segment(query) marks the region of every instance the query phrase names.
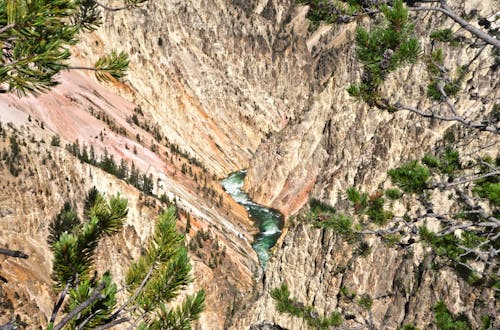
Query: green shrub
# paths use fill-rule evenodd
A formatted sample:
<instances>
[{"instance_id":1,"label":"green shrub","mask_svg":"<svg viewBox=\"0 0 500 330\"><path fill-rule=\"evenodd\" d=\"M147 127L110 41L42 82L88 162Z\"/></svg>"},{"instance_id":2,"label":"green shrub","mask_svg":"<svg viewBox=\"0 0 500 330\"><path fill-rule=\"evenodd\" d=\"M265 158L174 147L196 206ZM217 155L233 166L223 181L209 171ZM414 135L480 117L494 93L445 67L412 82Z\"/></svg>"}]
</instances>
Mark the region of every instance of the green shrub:
<instances>
[{"instance_id":1,"label":"green shrub","mask_svg":"<svg viewBox=\"0 0 500 330\"><path fill-rule=\"evenodd\" d=\"M369 294L364 294L358 299L357 303L360 307L368 311L369 310L371 310L373 304L373 300Z\"/></svg>"},{"instance_id":2,"label":"green shrub","mask_svg":"<svg viewBox=\"0 0 500 330\"><path fill-rule=\"evenodd\" d=\"M492 321L490 316L488 315L483 315L481 318L482 326L482 330L490 329L492 325Z\"/></svg>"},{"instance_id":3,"label":"green shrub","mask_svg":"<svg viewBox=\"0 0 500 330\"><path fill-rule=\"evenodd\" d=\"M427 89L427 96L431 99L437 101L443 101L445 97L437 86L441 85L443 86L443 90L447 97L451 97L455 96L460 92L462 84L467 74L467 66L461 66L457 68L454 77L449 77L442 69L444 65L444 57L442 49L440 48L431 53L431 54L427 60L427 69L429 73L430 79Z\"/></svg>"},{"instance_id":4,"label":"green shrub","mask_svg":"<svg viewBox=\"0 0 500 330\"><path fill-rule=\"evenodd\" d=\"M385 196L392 200L397 200L401 198L402 194L400 190L395 188L393 188L385 190Z\"/></svg>"},{"instance_id":5,"label":"green shrub","mask_svg":"<svg viewBox=\"0 0 500 330\"><path fill-rule=\"evenodd\" d=\"M439 330L467 330L471 329L470 324L466 316L462 314L457 316L452 315L448 309L443 301L438 301L434 307L434 322Z\"/></svg>"},{"instance_id":6,"label":"green shrub","mask_svg":"<svg viewBox=\"0 0 500 330\"><path fill-rule=\"evenodd\" d=\"M270 293L271 297L275 300L277 310L281 313L286 313L304 319L310 327L317 329L329 329L332 327L340 326L342 323L342 315L336 311L327 316L319 316L312 306L307 306L293 298L290 297L291 295L287 285L283 283L280 287L273 289Z\"/></svg>"},{"instance_id":7,"label":"green shrub","mask_svg":"<svg viewBox=\"0 0 500 330\"><path fill-rule=\"evenodd\" d=\"M426 154L422 159L422 163L426 165L431 168L438 168L440 164L439 159L433 156Z\"/></svg>"},{"instance_id":8,"label":"green shrub","mask_svg":"<svg viewBox=\"0 0 500 330\"><path fill-rule=\"evenodd\" d=\"M444 42L450 42L454 40L452 30L449 28L445 28L447 29L439 29L434 31L430 34L430 38L433 40Z\"/></svg>"},{"instance_id":9,"label":"green shrub","mask_svg":"<svg viewBox=\"0 0 500 330\"><path fill-rule=\"evenodd\" d=\"M56 135L52 136L51 142L51 146L59 147L60 145L60 139L59 135Z\"/></svg>"},{"instance_id":10,"label":"green shrub","mask_svg":"<svg viewBox=\"0 0 500 330\"><path fill-rule=\"evenodd\" d=\"M445 152L444 152L440 158L440 163L439 168L442 173L447 174L451 174L457 170L461 169L461 164L459 156L459 152L457 150L450 148L446 148Z\"/></svg>"},{"instance_id":11,"label":"green shrub","mask_svg":"<svg viewBox=\"0 0 500 330\"><path fill-rule=\"evenodd\" d=\"M486 181L485 181L478 184L474 187L474 192L480 197L488 199L492 204L496 206L500 206L500 183L494 183Z\"/></svg>"},{"instance_id":12,"label":"green shrub","mask_svg":"<svg viewBox=\"0 0 500 330\"><path fill-rule=\"evenodd\" d=\"M383 197L379 197L372 200L370 200L368 208L366 212L371 221L380 226L386 225L389 219L393 217L393 213L384 209L384 205L385 201Z\"/></svg>"},{"instance_id":13,"label":"green shrub","mask_svg":"<svg viewBox=\"0 0 500 330\"><path fill-rule=\"evenodd\" d=\"M385 4L379 7L384 16L384 22L373 28L369 31L361 27L356 30L356 54L358 61L362 63L364 72L360 84L351 85L347 90L349 94L359 100L365 101L371 106L376 106L390 111L391 107L384 104L379 95L379 88L390 73L407 64L416 62L421 54L421 48L415 35L414 30L414 26L408 16L408 9L404 4L402 0L395 0L390 7Z\"/></svg>"},{"instance_id":14,"label":"green shrub","mask_svg":"<svg viewBox=\"0 0 500 330\"><path fill-rule=\"evenodd\" d=\"M417 161L411 161L397 168L389 170L388 173L393 183L405 192L412 193L422 193L427 187L427 182L430 177L430 172L428 168L417 163Z\"/></svg>"},{"instance_id":15,"label":"green shrub","mask_svg":"<svg viewBox=\"0 0 500 330\"><path fill-rule=\"evenodd\" d=\"M349 217L343 214L331 214L328 219L323 220L316 223L316 227L328 229L341 236L349 242L353 242L355 239L355 234L352 227L353 225L353 220Z\"/></svg>"},{"instance_id":16,"label":"green shrub","mask_svg":"<svg viewBox=\"0 0 500 330\"><path fill-rule=\"evenodd\" d=\"M364 192L363 193L359 192L356 188L352 187L348 187L346 191L348 200L353 204L355 212L358 213L362 213L367 206L368 202L368 194Z\"/></svg>"},{"instance_id":17,"label":"green shrub","mask_svg":"<svg viewBox=\"0 0 500 330\"><path fill-rule=\"evenodd\" d=\"M357 254L362 257L367 257L372 251L372 249L368 242L362 241L358 244L358 246L356 250Z\"/></svg>"},{"instance_id":18,"label":"green shrub","mask_svg":"<svg viewBox=\"0 0 500 330\"><path fill-rule=\"evenodd\" d=\"M407 324L403 326L404 327L400 329L402 330L421 330L413 325Z\"/></svg>"},{"instance_id":19,"label":"green shrub","mask_svg":"<svg viewBox=\"0 0 500 330\"><path fill-rule=\"evenodd\" d=\"M400 243L401 239L401 235L399 234L388 234L383 237L383 240L386 245L390 247L392 247L396 246L396 244Z\"/></svg>"},{"instance_id":20,"label":"green shrub","mask_svg":"<svg viewBox=\"0 0 500 330\"><path fill-rule=\"evenodd\" d=\"M309 202L309 203L311 210L318 214L321 213L325 212L326 213L335 213L336 211L336 209L330 205L327 204L320 201L316 199L311 199Z\"/></svg>"}]
</instances>

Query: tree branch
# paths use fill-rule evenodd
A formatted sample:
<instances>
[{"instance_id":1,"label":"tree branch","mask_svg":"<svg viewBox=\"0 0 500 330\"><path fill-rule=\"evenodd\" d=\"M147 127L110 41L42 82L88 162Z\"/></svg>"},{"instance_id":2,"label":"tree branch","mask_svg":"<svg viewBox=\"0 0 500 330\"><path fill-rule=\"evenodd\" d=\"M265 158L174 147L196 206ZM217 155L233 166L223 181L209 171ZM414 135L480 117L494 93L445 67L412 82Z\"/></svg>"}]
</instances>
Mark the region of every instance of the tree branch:
<instances>
[{"instance_id":1,"label":"tree branch","mask_svg":"<svg viewBox=\"0 0 500 330\"><path fill-rule=\"evenodd\" d=\"M428 112L420 110L416 108L401 104L402 103L397 103L393 106L398 110L406 110L427 118L438 119L438 120L454 122L458 122L467 127L481 130L490 132L496 134L500 134L500 130L496 127L487 123L474 122L466 119L460 116L445 116L437 114L433 112Z\"/></svg>"},{"instance_id":2,"label":"tree branch","mask_svg":"<svg viewBox=\"0 0 500 330\"><path fill-rule=\"evenodd\" d=\"M129 299L123 304L112 314L110 318L112 319L117 317L120 312L132 301L136 299L145 286L147 282L151 276L154 269L154 262L150 267L150 268L147 274L144 278L140 285L135 291L133 295L129 297Z\"/></svg>"},{"instance_id":3,"label":"tree branch","mask_svg":"<svg viewBox=\"0 0 500 330\"><path fill-rule=\"evenodd\" d=\"M77 66L69 66L65 69L68 70L80 70L97 71L101 71L101 70L94 67Z\"/></svg>"},{"instance_id":4,"label":"tree branch","mask_svg":"<svg viewBox=\"0 0 500 330\"><path fill-rule=\"evenodd\" d=\"M123 323L128 322L131 320L127 317L125 317L123 318L117 319L104 325L99 326L94 329L97 330L104 330L110 328L114 326Z\"/></svg>"},{"instance_id":5,"label":"tree branch","mask_svg":"<svg viewBox=\"0 0 500 330\"><path fill-rule=\"evenodd\" d=\"M0 330L16 330L20 328L21 327L25 327L28 325L20 319L19 315L16 315L16 318L3 325L0 325Z\"/></svg>"},{"instance_id":6,"label":"tree branch","mask_svg":"<svg viewBox=\"0 0 500 330\"><path fill-rule=\"evenodd\" d=\"M12 24L9 24L1 28L0 29L0 34L5 32L15 27L15 23L10 23Z\"/></svg>"},{"instance_id":7,"label":"tree branch","mask_svg":"<svg viewBox=\"0 0 500 330\"><path fill-rule=\"evenodd\" d=\"M432 186L431 187L431 188L435 188L446 189L452 187L469 182L475 181L492 176L499 175L500 173L499 171L494 171L488 173L470 178L461 178L460 180L445 184L441 183L438 183Z\"/></svg>"},{"instance_id":8,"label":"tree branch","mask_svg":"<svg viewBox=\"0 0 500 330\"><path fill-rule=\"evenodd\" d=\"M12 257L26 259L28 259L29 256L23 252L21 251L9 250L0 248L0 254L6 255Z\"/></svg>"},{"instance_id":9,"label":"tree branch","mask_svg":"<svg viewBox=\"0 0 500 330\"><path fill-rule=\"evenodd\" d=\"M497 38L491 36L487 33L477 28L466 21L454 12L453 13L452 9L446 4L442 2L440 7L408 7L409 10L416 11L438 11L444 14L460 25L462 27L480 39L493 46L498 49L500 49L500 40L496 39Z\"/></svg>"},{"instance_id":10,"label":"tree branch","mask_svg":"<svg viewBox=\"0 0 500 330\"><path fill-rule=\"evenodd\" d=\"M53 311L51 317L49 321L49 324L53 324L54 323L58 313L64 301L66 295L69 289L71 281L68 281L58 300L54 306Z\"/></svg>"},{"instance_id":11,"label":"tree branch","mask_svg":"<svg viewBox=\"0 0 500 330\"><path fill-rule=\"evenodd\" d=\"M93 2L100 7L106 10L111 11L119 11L131 8L132 7L127 5L120 7L110 7L99 2L94 0Z\"/></svg>"},{"instance_id":12,"label":"tree branch","mask_svg":"<svg viewBox=\"0 0 500 330\"><path fill-rule=\"evenodd\" d=\"M53 328L53 330L60 330L76 316L82 311L86 308L90 306L91 304L97 300L102 299L105 297L99 293L105 288L106 284L104 281L103 281L95 289L88 299L86 300L68 314L56 325Z\"/></svg>"}]
</instances>

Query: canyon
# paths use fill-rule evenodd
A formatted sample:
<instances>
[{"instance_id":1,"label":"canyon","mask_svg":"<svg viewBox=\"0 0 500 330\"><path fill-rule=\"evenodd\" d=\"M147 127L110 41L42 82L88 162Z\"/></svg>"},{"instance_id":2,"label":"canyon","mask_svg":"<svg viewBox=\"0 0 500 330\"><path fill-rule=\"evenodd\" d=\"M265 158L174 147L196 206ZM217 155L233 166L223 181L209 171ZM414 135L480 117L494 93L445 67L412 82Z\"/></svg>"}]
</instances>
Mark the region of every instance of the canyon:
<instances>
[{"instance_id":1,"label":"canyon","mask_svg":"<svg viewBox=\"0 0 500 330\"><path fill-rule=\"evenodd\" d=\"M398 329L409 323L423 329L433 328L433 306L442 299L453 314L465 313L475 329L481 327L481 316L490 315L494 326L500 325L496 315L500 307L493 290L470 286L448 266L435 272L432 257L421 243L412 252L387 246L375 234L366 238L373 252L366 258L357 257L355 248L327 229L320 229L298 220L312 198L345 209L345 188L354 186L369 193L388 186L387 170L441 146L446 135L465 136L471 142L460 147L464 154L490 144L483 152L498 157L497 137L481 132L472 134L449 122L425 119L414 114L381 112L352 99L345 88L362 75L353 41L357 25L370 25L368 18L336 25L321 24L315 31L309 31L308 7L291 0L223 0L175 1L148 2L132 10L104 13L104 26L92 33L82 35L80 43L72 49L72 64L90 65L104 52L115 49L128 51L131 61L127 77L121 82L99 83L90 72L71 70L60 75L60 85L43 95L19 98L15 95L0 94L0 121L6 136L0 142L0 151L9 149L9 136L15 135L21 142L20 174L14 177L3 162L0 166L0 247L26 252L30 257L24 261L0 256L0 274L10 282L0 286L0 325L18 315L33 327L45 327L56 299L51 281L52 253L47 243L48 224L66 201L78 204L93 185L110 196L119 193L129 201L129 215L123 232L102 242L96 260L99 271L110 270L118 283L122 283L127 266L139 255L161 209L174 202L179 211L178 229L186 234L195 282L186 289L189 293L203 287L207 292L206 307L195 329L264 329L268 328L308 329L306 320L278 312L270 292L285 282L295 298L323 315L338 310L353 317L342 324L346 328L367 328L361 321L372 317L375 329ZM254 202L276 210L284 216L284 228L264 269L252 245L258 230L246 210L226 192L220 182L232 172L247 169L243 188ZM490 66L495 59L484 52L471 71L467 94L460 97L455 106L479 113L498 96L498 75ZM76 144L93 148L98 156L108 155L135 167L154 181L153 197L99 168L78 159L65 145ZM420 81L426 76L425 63L420 62L399 70L388 78L383 90L394 98L423 106L429 105ZM436 13L424 16L415 27L425 50L429 50L428 31L450 23ZM453 6L461 12L486 17L495 6L494 1L454 1ZM447 66L466 63L475 55L475 48L445 46ZM342 293L345 289L374 298L370 316ZM446 199L441 204L443 211L452 206ZM55 135L61 139L60 145L50 144ZM405 210L402 202L394 207Z\"/></svg>"}]
</instances>

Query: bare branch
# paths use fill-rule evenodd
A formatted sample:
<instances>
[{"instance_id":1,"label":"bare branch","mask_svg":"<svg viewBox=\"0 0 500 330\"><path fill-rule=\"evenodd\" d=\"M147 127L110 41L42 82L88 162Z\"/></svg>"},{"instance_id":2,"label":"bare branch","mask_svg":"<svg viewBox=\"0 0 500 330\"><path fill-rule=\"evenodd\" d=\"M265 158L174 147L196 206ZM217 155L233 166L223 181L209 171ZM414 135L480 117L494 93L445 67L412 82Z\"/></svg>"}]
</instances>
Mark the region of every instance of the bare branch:
<instances>
[{"instance_id":1,"label":"bare branch","mask_svg":"<svg viewBox=\"0 0 500 330\"><path fill-rule=\"evenodd\" d=\"M102 309L99 309L90 315L82 322L76 327L76 330L80 330L84 328L87 323L91 320L99 313L103 311Z\"/></svg>"},{"instance_id":2,"label":"bare branch","mask_svg":"<svg viewBox=\"0 0 500 330\"><path fill-rule=\"evenodd\" d=\"M106 10L111 11L119 11L131 8L131 6L127 6L127 5L120 7L110 7L99 2L94 0L93 2L100 7Z\"/></svg>"},{"instance_id":3,"label":"bare branch","mask_svg":"<svg viewBox=\"0 0 500 330\"><path fill-rule=\"evenodd\" d=\"M12 320L5 324L1 325L0 326L0 330L16 330L20 328L21 327L25 327L28 325L20 319L19 315L17 315L15 319Z\"/></svg>"},{"instance_id":4,"label":"bare branch","mask_svg":"<svg viewBox=\"0 0 500 330\"><path fill-rule=\"evenodd\" d=\"M437 11L443 13L475 36L498 49L500 49L500 40L499 40L485 32L477 28L466 21L454 12L452 10L446 3L440 1L441 7L409 7L410 10L415 11Z\"/></svg>"},{"instance_id":5,"label":"bare branch","mask_svg":"<svg viewBox=\"0 0 500 330\"><path fill-rule=\"evenodd\" d=\"M431 188L436 188L445 189L457 186L458 185L466 183L475 181L492 176L500 175L500 172L495 170L495 171L484 174L483 175L475 176L471 178L461 178L457 181L452 182L447 184L439 183L432 185Z\"/></svg>"},{"instance_id":6,"label":"bare branch","mask_svg":"<svg viewBox=\"0 0 500 330\"><path fill-rule=\"evenodd\" d=\"M68 70L80 70L97 71L101 71L101 70L94 67L77 66L69 66L65 69Z\"/></svg>"},{"instance_id":7,"label":"bare branch","mask_svg":"<svg viewBox=\"0 0 500 330\"><path fill-rule=\"evenodd\" d=\"M484 131L487 131L496 134L500 134L500 129L489 123L473 122L475 121L468 120L461 116L445 116L441 115L431 112L424 111L410 106L404 105L400 103L397 103L393 106L398 110L406 110L421 116L423 117L441 120L443 121L458 122L467 127Z\"/></svg>"},{"instance_id":8,"label":"bare branch","mask_svg":"<svg viewBox=\"0 0 500 330\"><path fill-rule=\"evenodd\" d=\"M480 206L475 204L470 196L469 196L462 191L455 189L455 190L462 200L466 205L468 207L475 210L479 211L480 216L483 218L488 220L492 222L499 222L499 220L492 216L487 214L487 212Z\"/></svg>"},{"instance_id":9,"label":"bare branch","mask_svg":"<svg viewBox=\"0 0 500 330\"><path fill-rule=\"evenodd\" d=\"M9 24L1 28L0 29L0 34L5 32L15 27L15 23L10 23L12 24Z\"/></svg>"},{"instance_id":10,"label":"bare branch","mask_svg":"<svg viewBox=\"0 0 500 330\"><path fill-rule=\"evenodd\" d=\"M71 282L69 280L64 289L61 293L57 302L55 303L51 317L49 321L49 324L53 324L55 321L58 313L63 303L70 286Z\"/></svg>"},{"instance_id":11,"label":"bare branch","mask_svg":"<svg viewBox=\"0 0 500 330\"><path fill-rule=\"evenodd\" d=\"M143 320L146 315L145 311L144 313L143 313L131 324L127 330L131 330L134 329L137 324L141 321Z\"/></svg>"},{"instance_id":12,"label":"bare branch","mask_svg":"<svg viewBox=\"0 0 500 330\"><path fill-rule=\"evenodd\" d=\"M21 251L13 250L1 249L0 247L0 254L6 255L12 257L26 259L29 257L28 255Z\"/></svg>"},{"instance_id":13,"label":"bare branch","mask_svg":"<svg viewBox=\"0 0 500 330\"><path fill-rule=\"evenodd\" d=\"M113 321L95 328L95 330L104 330L110 328L114 326L123 323L128 322L131 320L127 317L123 317L125 318L122 318L114 320Z\"/></svg>"}]
</instances>

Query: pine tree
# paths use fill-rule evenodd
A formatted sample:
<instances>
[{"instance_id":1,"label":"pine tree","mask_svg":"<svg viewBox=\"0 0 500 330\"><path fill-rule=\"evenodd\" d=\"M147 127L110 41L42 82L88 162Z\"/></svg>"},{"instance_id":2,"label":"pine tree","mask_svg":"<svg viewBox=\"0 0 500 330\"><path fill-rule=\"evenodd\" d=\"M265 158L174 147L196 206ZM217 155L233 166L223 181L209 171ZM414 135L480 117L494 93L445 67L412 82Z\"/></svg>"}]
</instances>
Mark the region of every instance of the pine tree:
<instances>
[{"instance_id":1,"label":"pine tree","mask_svg":"<svg viewBox=\"0 0 500 330\"><path fill-rule=\"evenodd\" d=\"M94 70L99 80L119 79L124 76L129 63L127 53L112 50L109 54L98 59L93 67L72 67L68 64L71 54L69 47L78 43L78 33L92 31L98 28L102 23L101 10L115 11L135 7L146 0L125 0L124 6L119 8L112 8L93 0L8 0L0 2L0 44L2 55L0 65L0 92L14 92L21 96L46 92L58 84L57 76L62 70L75 69Z\"/></svg>"},{"instance_id":2,"label":"pine tree","mask_svg":"<svg viewBox=\"0 0 500 330\"><path fill-rule=\"evenodd\" d=\"M108 200L94 188L89 191L84 204L84 220L80 223L72 206L68 202L50 225L51 235L49 239L54 255L52 276L56 290L60 293L49 322L48 329L94 329L98 327L105 328L127 322L131 327L155 329L191 329L191 323L197 319L204 308L205 294L203 290L188 296L174 308L171 303L193 279L190 275L191 267L184 243L184 236L176 232L176 210L172 206L160 216L154 234L150 239L144 254L130 266L126 276L126 290L129 296L124 304L117 306L116 296L118 288L108 271L99 276L94 265L94 256L101 238L105 236L112 236L121 230L128 213L126 200L116 196ZM58 317L62 309L65 315Z\"/></svg>"}]
</instances>

